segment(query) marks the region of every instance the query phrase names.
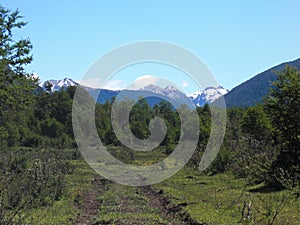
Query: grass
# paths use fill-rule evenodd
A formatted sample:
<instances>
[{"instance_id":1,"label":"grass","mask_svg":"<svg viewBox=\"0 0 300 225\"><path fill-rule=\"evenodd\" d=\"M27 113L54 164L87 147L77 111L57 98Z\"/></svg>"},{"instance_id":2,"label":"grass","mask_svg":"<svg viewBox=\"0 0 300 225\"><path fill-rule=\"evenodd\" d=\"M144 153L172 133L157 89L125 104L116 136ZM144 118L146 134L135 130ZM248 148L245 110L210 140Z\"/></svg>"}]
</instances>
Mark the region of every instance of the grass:
<instances>
[{"instance_id":1,"label":"grass","mask_svg":"<svg viewBox=\"0 0 300 225\"><path fill-rule=\"evenodd\" d=\"M85 191L89 190L92 186L91 181L94 177L95 173L84 160L71 160L70 162L74 168L74 172L66 176L66 188L63 197L59 200L54 202L54 204L50 207L42 207L26 212L25 211L27 220L23 222L26 224L48 225L65 224L73 224L79 212L77 205L82 203L82 196Z\"/></svg>"},{"instance_id":2,"label":"grass","mask_svg":"<svg viewBox=\"0 0 300 225\"><path fill-rule=\"evenodd\" d=\"M164 195L171 199L174 204L187 203L187 206L183 209L196 221L208 224L243 224L249 224L255 222L258 224L270 224L272 219L281 203L286 201L286 205L283 209L277 216L274 224L300 224L300 218L296 215L300 215L300 201L292 198L289 192L285 191L268 193L255 193L248 191L254 188L248 185L244 180L235 178L229 174L220 174L212 176L203 175L198 171L186 168L171 178L159 184L154 185L155 189L164 191ZM245 201L248 205L251 201L252 216L251 221L241 220L244 203Z\"/></svg>"},{"instance_id":3,"label":"grass","mask_svg":"<svg viewBox=\"0 0 300 225\"><path fill-rule=\"evenodd\" d=\"M117 147L109 146L108 150L113 156L122 161L125 163L129 163L135 165L150 165L158 162L161 161L167 157L165 153L165 148L159 147L156 148L150 151L137 151L123 147Z\"/></svg>"},{"instance_id":4,"label":"grass","mask_svg":"<svg viewBox=\"0 0 300 225\"><path fill-rule=\"evenodd\" d=\"M110 183L110 184L106 186L106 191L103 195L99 197L102 203L102 205L100 209L96 221L100 224L167 224L164 218L160 217L159 209L154 207L149 203L149 199L145 196L140 188L136 187L126 186L114 183Z\"/></svg>"},{"instance_id":5,"label":"grass","mask_svg":"<svg viewBox=\"0 0 300 225\"><path fill-rule=\"evenodd\" d=\"M227 173L219 174L211 176L205 175L196 169L184 168L174 176L162 182L151 186L156 191L163 190L163 195L170 200L170 204L175 206L182 203L186 203L183 209L193 220L207 224L255 224L272 224L272 220L277 210L279 211L274 223L279 225L288 224L300 224L300 199L291 198L289 191L273 192L262 192L256 191L262 186L252 186L247 184L245 180L234 178L231 174ZM105 189L102 195L98 197L101 202L101 206L94 220L98 224L168 224L166 218L162 216L160 209L150 204L149 199L142 191L139 187L131 187L109 182L104 187ZM85 192L92 188L92 182L96 174L84 160L69 160L74 169L73 173L66 176L66 187L63 197L57 201L50 207L45 208L41 207L24 212L26 220L23 224L73 224L79 212L78 205L82 203L82 197ZM164 151L158 148L156 156L147 157L150 153L139 152L134 155L136 165L145 165L152 162L156 162L164 156ZM245 203L249 204L251 202L252 215L250 220L242 220L242 211ZM111 151L124 151L124 149L112 148Z\"/></svg>"}]
</instances>

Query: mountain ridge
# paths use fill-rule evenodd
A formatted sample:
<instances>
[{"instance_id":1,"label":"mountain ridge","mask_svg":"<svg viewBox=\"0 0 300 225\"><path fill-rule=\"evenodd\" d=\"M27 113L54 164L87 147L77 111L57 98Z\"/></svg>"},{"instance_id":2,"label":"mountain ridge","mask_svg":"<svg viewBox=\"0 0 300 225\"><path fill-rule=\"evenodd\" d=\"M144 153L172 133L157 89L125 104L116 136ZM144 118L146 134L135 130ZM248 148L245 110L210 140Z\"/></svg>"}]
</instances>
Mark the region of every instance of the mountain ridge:
<instances>
[{"instance_id":1,"label":"mountain ridge","mask_svg":"<svg viewBox=\"0 0 300 225\"><path fill-rule=\"evenodd\" d=\"M284 62L262 72L256 75L244 82L230 90L227 94L224 95L224 99L226 104L226 107L230 108L231 107L241 107L243 108L253 106L263 102L263 98L267 95L269 91L272 87L272 82L277 81L277 76L275 71L280 72L288 65L296 68L300 70L300 58L292 61ZM218 105L218 101L215 101L214 104Z\"/></svg>"},{"instance_id":2,"label":"mountain ridge","mask_svg":"<svg viewBox=\"0 0 300 225\"><path fill-rule=\"evenodd\" d=\"M204 90L195 92L189 95L183 93L173 86L168 86L164 88L156 85L150 84L138 90L124 90L128 96L134 97L134 95L139 96L149 96L151 92L155 94L151 97L147 97L147 100L150 106L157 104L165 97L174 103L176 99L177 104L181 103L185 103L190 101L196 106L203 106L207 103L211 103L228 91L221 86L215 87L208 87ZM98 89L84 86L84 87L94 99L97 102L102 104L110 100L118 95L122 91L120 90ZM51 91L58 91L65 88L69 86L74 86L80 84L69 78L63 78L65 79L58 80L52 79L44 82L41 86L45 92L47 83L52 83ZM101 95L98 94L101 92Z\"/></svg>"},{"instance_id":3,"label":"mountain ridge","mask_svg":"<svg viewBox=\"0 0 300 225\"><path fill-rule=\"evenodd\" d=\"M154 98L147 97L152 106L159 103L159 97L165 96L172 100L178 99L183 101L187 97L192 101L195 106L201 107L208 103L218 106L221 103L217 100L222 96L224 96L226 107L241 107L243 108L255 105L263 102L263 98L267 95L272 86L272 82L276 81L277 78L276 71L280 72L288 65L296 68L300 70L300 57L298 59L280 64L272 67L254 76L233 88L233 89L229 91L221 86L215 87L207 87L203 90L186 95L174 87L170 86L164 88L154 85L150 85L138 90L125 90L129 96L135 96L133 95L141 96L150 92L157 94ZM96 89L88 87L84 87L98 103L104 103L109 101L120 93L120 90L117 91L105 89ZM69 78L65 78L62 80L49 80L48 82L54 84L50 91L56 91L66 87L69 85L78 85L78 83ZM44 82L43 87L45 91L44 86L46 82ZM101 90L101 96L98 95Z\"/></svg>"}]
</instances>

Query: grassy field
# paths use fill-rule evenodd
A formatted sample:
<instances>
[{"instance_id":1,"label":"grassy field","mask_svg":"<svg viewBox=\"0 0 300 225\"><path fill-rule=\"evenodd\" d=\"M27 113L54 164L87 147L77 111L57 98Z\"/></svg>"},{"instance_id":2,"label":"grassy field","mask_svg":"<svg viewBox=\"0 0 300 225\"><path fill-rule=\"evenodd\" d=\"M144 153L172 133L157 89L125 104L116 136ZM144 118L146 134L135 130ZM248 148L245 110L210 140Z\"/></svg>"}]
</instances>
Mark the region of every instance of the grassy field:
<instances>
[{"instance_id":1,"label":"grassy field","mask_svg":"<svg viewBox=\"0 0 300 225\"><path fill-rule=\"evenodd\" d=\"M68 174L65 179L66 187L62 198L54 203L51 207L39 208L24 212L25 218L24 224L80 224L78 219L88 212L90 206L85 202L97 202L97 210L87 215L90 224L193 224L240 224L300 224L300 200L293 198L289 191L269 192L261 189L262 185L254 186L248 185L245 180L235 178L229 173L208 176L195 169L186 167L174 176L162 182L149 187L133 187L117 184L106 180L97 174L81 159L69 160L74 169L72 173ZM131 155L137 164L148 164L149 162L143 153L138 153L139 157ZM156 157L149 157L151 163L163 157L163 152L160 148ZM99 189L96 195L92 190ZM89 196L93 192L95 196Z\"/></svg>"},{"instance_id":2,"label":"grassy field","mask_svg":"<svg viewBox=\"0 0 300 225\"><path fill-rule=\"evenodd\" d=\"M49 224L74 224L74 221L76 221L76 218L80 211L78 206L82 203L83 194L92 188L92 181L96 175L96 174L89 166L85 161L81 160L71 160L70 162L74 169L73 173L66 176L66 186L63 197L58 201L54 202L53 206L49 207L41 208L36 208L31 211L23 212L26 214L24 224L39 224L44 225Z\"/></svg>"},{"instance_id":3,"label":"grassy field","mask_svg":"<svg viewBox=\"0 0 300 225\"><path fill-rule=\"evenodd\" d=\"M159 184L153 185L156 190L163 190L165 195L175 204L187 203L184 209L194 220L208 224L271 224L274 218L274 224L300 224L300 200L294 199L288 191L274 192L259 192L259 186L249 186L244 180L236 179L229 174L220 174L212 176L203 175L198 171L186 168L173 177ZM251 207L252 212L251 219L248 220L242 217L243 208L245 203ZM245 210L245 217L247 217L248 212Z\"/></svg>"},{"instance_id":4,"label":"grassy field","mask_svg":"<svg viewBox=\"0 0 300 225\"><path fill-rule=\"evenodd\" d=\"M167 224L167 220L161 216L160 209L155 207L151 203L149 198L145 196L141 189L136 187L125 186L113 183L106 186L106 190L104 194L98 197L102 203L100 208L95 221L101 224L153 224Z\"/></svg>"}]
</instances>

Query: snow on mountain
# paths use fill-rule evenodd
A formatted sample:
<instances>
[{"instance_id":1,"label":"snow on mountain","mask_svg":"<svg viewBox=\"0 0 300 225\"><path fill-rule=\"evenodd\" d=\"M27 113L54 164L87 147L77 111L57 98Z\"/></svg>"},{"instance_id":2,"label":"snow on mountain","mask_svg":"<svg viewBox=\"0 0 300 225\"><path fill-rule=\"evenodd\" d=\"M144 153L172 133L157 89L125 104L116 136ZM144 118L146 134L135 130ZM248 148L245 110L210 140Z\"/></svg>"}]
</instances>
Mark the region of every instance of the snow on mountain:
<instances>
[{"instance_id":1,"label":"snow on mountain","mask_svg":"<svg viewBox=\"0 0 300 225\"><path fill-rule=\"evenodd\" d=\"M229 91L221 86L213 87L208 87L204 89L206 90L201 91L197 91L189 95L186 95L180 91L175 87L170 85L164 88L151 84L139 90L140 91L148 91L174 100L179 103L186 103L186 100L189 99L197 106L203 107L207 103L211 103L228 92ZM51 92L58 91L69 86L73 86L78 85L78 83L69 78L65 78L61 80L50 80L43 83L41 87L46 90L45 84L49 81L52 85ZM110 99L119 93L119 91L117 92L105 90L109 92L107 99ZM88 92L92 95L92 94L96 89L85 87Z\"/></svg>"},{"instance_id":2,"label":"snow on mountain","mask_svg":"<svg viewBox=\"0 0 300 225\"><path fill-rule=\"evenodd\" d=\"M146 87L139 89L143 91L148 91L153 92L159 94L163 94L164 90L164 89L158 86L150 84L151 85L145 86Z\"/></svg>"},{"instance_id":3,"label":"snow on mountain","mask_svg":"<svg viewBox=\"0 0 300 225\"><path fill-rule=\"evenodd\" d=\"M208 87L204 89L206 90L195 92L187 96L183 93L174 87L172 86L168 86L164 88L157 86L153 85L149 85L140 90L155 92L154 93L169 97L169 98L180 101L189 97L193 103L197 106L203 106L207 103L211 103L228 92L229 91L221 86L213 87Z\"/></svg>"},{"instance_id":4,"label":"snow on mountain","mask_svg":"<svg viewBox=\"0 0 300 225\"><path fill-rule=\"evenodd\" d=\"M139 90L144 91L148 91L153 92L160 95L168 97L172 99L181 99L186 98L186 95L174 87L170 85L164 88L154 85L150 84L152 85L145 86L145 87Z\"/></svg>"},{"instance_id":5,"label":"snow on mountain","mask_svg":"<svg viewBox=\"0 0 300 225\"><path fill-rule=\"evenodd\" d=\"M190 98L180 91L175 87L170 85L164 88L157 86L153 85L149 85L139 90L142 91L149 91L164 97L166 98L162 98L170 102L173 106L178 107L179 107L184 104L191 108L193 107L193 103Z\"/></svg>"},{"instance_id":6,"label":"snow on mountain","mask_svg":"<svg viewBox=\"0 0 300 225\"><path fill-rule=\"evenodd\" d=\"M52 92L62 90L60 89L65 88L70 86L74 86L78 85L78 83L69 78L65 78L61 80L54 80L54 79L46 81L42 84L42 88L45 90L46 90L46 86L45 86L48 82L52 84L51 90Z\"/></svg>"},{"instance_id":7,"label":"snow on mountain","mask_svg":"<svg viewBox=\"0 0 300 225\"><path fill-rule=\"evenodd\" d=\"M197 106L202 106L206 104L207 103L211 103L214 101L227 93L229 91L221 86L216 86L218 87L208 87L203 91L198 91L193 93L187 96L190 97L192 99L193 103Z\"/></svg>"}]
</instances>

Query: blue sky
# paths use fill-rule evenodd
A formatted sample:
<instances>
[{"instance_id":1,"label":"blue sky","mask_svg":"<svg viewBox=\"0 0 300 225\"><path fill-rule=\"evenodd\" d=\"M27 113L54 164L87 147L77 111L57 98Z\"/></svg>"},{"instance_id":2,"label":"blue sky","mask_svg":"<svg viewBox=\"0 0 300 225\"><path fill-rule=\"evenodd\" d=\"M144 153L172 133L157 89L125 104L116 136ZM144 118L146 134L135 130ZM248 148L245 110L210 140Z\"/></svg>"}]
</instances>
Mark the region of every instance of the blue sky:
<instances>
[{"instance_id":1,"label":"blue sky","mask_svg":"<svg viewBox=\"0 0 300 225\"><path fill-rule=\"evenodd\" d=\"M283 62L293 60L300 57L300 1L296 0L278 1L260 1L256 0L246 1L213 1L189 0L185 1L169 0L135 1L129 0L125 1L117 0L108 1L94 0L38 0L3 0L1 4L5 7L11 9L19 8L28 25L15 33L17 37L29 37L34 47L33 52L34 60L27 70L38 74L42 80L70 77L75 80L80 80L92 64L100 57L115 47L138 41L149 40L159 40L174 43L186 48L195 53L210 69L219 83L226 88L230 89L262 71ZM152 67L146 64L145 67L128 68L128 71L112 79L109 84L112 88L116 88L127 85L141 75L154 75L172 79L180 85L188 94L198 89L182 74L172 75L172 70Z\"/></svg>"}]
</instances>

